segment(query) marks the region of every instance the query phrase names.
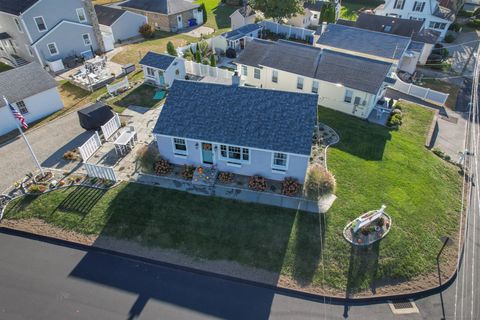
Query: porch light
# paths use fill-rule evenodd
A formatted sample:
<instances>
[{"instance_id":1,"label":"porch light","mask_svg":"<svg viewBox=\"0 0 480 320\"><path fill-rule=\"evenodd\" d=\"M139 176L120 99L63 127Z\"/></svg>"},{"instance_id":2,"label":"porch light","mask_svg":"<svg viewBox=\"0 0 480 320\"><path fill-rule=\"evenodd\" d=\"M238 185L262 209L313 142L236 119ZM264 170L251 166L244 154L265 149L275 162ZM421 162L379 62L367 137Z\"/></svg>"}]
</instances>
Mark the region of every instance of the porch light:
<instances>
[{"instance_id":1,"label":"porch light","mask_svg":"<svg viewBox=\"0 0 480 320\"><path fill-rule=\"evenodd\" d=\"M215 145L214 148L215 152L216 151L218 150L218 146Z\"/></svg>"}]
</instances>

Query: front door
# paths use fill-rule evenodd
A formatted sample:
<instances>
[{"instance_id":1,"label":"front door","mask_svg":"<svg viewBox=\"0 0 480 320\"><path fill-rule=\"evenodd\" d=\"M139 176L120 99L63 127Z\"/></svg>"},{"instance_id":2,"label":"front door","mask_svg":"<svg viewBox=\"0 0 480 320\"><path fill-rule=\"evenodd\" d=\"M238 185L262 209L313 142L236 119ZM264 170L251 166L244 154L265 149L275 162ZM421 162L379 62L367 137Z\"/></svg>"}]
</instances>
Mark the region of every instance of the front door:
<instances>
[{"instance_id":1,"label":"front door","mask_svg":"<svg viewBox=\"0 0 480 320\"><path fill-rule=\"evenodd\" d=\"M183 29L183 20L182 15L177 15L177 25L178 29Z\"/></svg>"},{"instance_id":2,"label":"front door","mask_svg":"<svg viewBox=\"0 0 480 320\"><path fill-rule=\"evenodd\" d=\"M159 71L158 74L159 74L158 79L160 87L161 86L165 85L165 80L163 71Z\"/></svg>"},{"instance_id":3,"label":"front door","mask_svg":"<svg viewBox=\"0 0 480 320\"><path fill-rule=\"evenodd\" d=\"M208 143L202 143L202 159L203 163L208 164L213 164L213 155L212 144Z\"/></svg>"}]
</instances>

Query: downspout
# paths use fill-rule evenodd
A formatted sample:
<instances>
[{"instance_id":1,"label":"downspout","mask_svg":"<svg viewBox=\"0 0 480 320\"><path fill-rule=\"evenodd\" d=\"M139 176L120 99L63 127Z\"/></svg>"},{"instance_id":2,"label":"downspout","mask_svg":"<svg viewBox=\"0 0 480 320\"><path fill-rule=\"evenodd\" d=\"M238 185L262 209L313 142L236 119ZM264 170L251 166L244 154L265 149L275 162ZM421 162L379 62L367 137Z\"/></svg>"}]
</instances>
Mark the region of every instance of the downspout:
<instances>
[{"instance_id":1,"label":"downspout","mask_svg":"<svg viewBox=\"0 0 480 320\"><path fill-rule=\"evenodd\" d=\"M86 13L89 16L91 24L93 28L94 35L97 42L99 51L103 53L106 51L103 39L98 20L92 0L83 0L85 5Z\"/></svg>"}]
</instances>

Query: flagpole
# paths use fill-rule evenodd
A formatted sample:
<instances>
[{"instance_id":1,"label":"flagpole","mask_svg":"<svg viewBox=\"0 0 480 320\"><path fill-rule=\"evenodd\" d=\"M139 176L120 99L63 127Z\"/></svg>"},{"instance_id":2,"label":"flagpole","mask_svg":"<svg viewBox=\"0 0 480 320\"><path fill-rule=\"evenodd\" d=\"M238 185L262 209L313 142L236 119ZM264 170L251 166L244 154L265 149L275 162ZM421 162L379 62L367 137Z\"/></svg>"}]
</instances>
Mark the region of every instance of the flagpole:
<instances>
[{"instance_id":1,"label":"flagpole","mask_svg":"<svg viewBox=\"0 0 480 320\"><path fill-rule=\"evenodd\" d=\"M9 111L16 125L26 144L33 158L36 165L40 171L42 175L43 176L44 176L44 172L27 138L20 126L17 119L15 119L15 118L10 110ZM8 109L9 103L5 96L3 96L3 99L5 103Z\"/></svg>"}]
</instances>

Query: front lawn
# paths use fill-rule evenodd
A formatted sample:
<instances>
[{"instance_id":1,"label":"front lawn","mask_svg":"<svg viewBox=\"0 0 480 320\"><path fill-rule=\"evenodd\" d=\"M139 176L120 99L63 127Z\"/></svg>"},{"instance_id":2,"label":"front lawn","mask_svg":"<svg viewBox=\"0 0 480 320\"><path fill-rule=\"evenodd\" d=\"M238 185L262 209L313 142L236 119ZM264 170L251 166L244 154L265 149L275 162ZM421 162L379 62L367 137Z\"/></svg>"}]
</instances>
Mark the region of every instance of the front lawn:
<instances>
[{"instance_id":1,"label":"front lawn","mask_svg":"<svg viewBox=\"0 0 480 320\"><path fill-rule=\"evenodd\" d=\"M87 234L107 235L138 242L145 245L177 250L191 256L208 259L229 260L283 274L297 280L300 284L319 286L323 284L340 289L369 288L375 284L406 280L436 271L436 256L442 244L439 238L447 235L455 238L460 208L461 180L456 168L444 162L422 146L433 116L431 111L411 105L404 105L404 124L399 131L392 131L328 109L320 108L320 120L338 131L342 139L340 143L330 148L328 162L337 180L337 200L326 216L325 231L318 216L308 213L253 204L247 204L219 198L197 196L182 192L135 184L124 184L105 193L82 188L74 188L55 192L35 198L29 197L14 201L8 208L5 219L39 218L57 226ZM342 230L347 223L366 211L378 208L383 204L388 205L386 210L393 220L393 228L386 238L369 250L352 250L342 236Z\"/></svg>"},{"instance_id":2,"label":"front lawn","mask_svg":"<svg viewBox=\"0 0 480 320\"><path fill-rule=\"evenodd\" d=\"M224 5L221 0L198 0L197 3L204 3L207 13L207 21L205 21L204 25L212 28L215 30L215 34L217 35L230 30L231 26L230 19L230 15L239 7L235 7Z\"/></svg>"},{"instance_id":3,"label":"front lawn","mask_svg":"<svg viewBox=\"0 0 480 320\"><path fill-rule=\"evenodd\" d=\"M370 0L347 0L342 2L342 5L340 13L340 18L347 20L356 20L360 10L371 9L375 8L382 3L382 1Z\"/></svg>"}]
</instances>

